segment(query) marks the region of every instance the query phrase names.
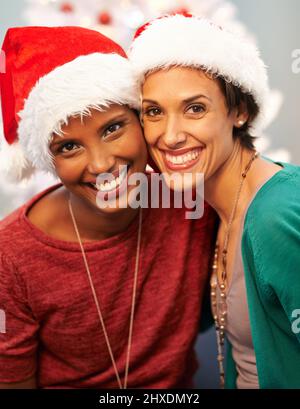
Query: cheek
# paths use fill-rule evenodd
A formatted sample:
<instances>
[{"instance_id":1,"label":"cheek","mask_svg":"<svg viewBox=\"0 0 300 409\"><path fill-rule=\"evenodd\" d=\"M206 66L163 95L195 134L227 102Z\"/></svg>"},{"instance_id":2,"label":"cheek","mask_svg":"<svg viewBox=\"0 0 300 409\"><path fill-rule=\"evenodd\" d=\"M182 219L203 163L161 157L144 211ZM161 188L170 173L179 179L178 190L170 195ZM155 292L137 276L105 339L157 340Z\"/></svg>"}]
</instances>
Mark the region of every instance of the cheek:
<instances>
[{"instance_id":1,"label":"cheek","mask_svg":"<svg viewBox=\"0 0 300 409\"><path fill-rule=\"evenodd\" d=\"M164 162L162 162L162 158L161 153L158 148L153 147L149 146L149 155L150 153L149 162L150 166L155 170L158 171L156 167L153 162L154 161L162 171L163 165L164 167Z\"/></svg>"},{"instance_id":2,"label":"cheek","mask_svg":"<svg viewBox=\"0 0 300 409\"><path fill-rule=\"evenodd\" d=\"M139 127L139 130L130 133L126 138L122 139L122 143L119 147L120 156L124 156L133 160L138 160L146 162L147 158L147 148L145 140L142 132Z\"/></svg>"},{"instance_id":3,"label":"cheek","mask_svg":"<svg viewBox=\"0 0 300 409\"><path fill-rule=\"evenodd\" d=\"M204 118L198 121L196 121L190 130L191 135L193 135L197 138L202 142L208 145L211 144L221 146L225 144L232 143L232 126L226 118L222 119L213 116L209 118Z\"/></svg>"},{"instance_id":4,"label":"cheek","mask_svg":"<svg viewBox=\"0 0 300 409\"><path fill-rule=\"evenodd\" d=\"M58 158L55 161L55 167L56 173L60 180L65 184L70 184L77 181L80 178L82 170L82 166L81 162L77 159L72 158L68 159Z\"/></svg>"},{"instance_id":5,"label":"cheek","mask_svg":"<svg viewBox=\"0 0 300 409\"><path fill-rule=\"evenodd\" d=\"M150 145L154 145L157 141L162 131L162 124L158 122L154 122L146 121L144 123L144 134L146 142Z\"/></svg>"}]
</instances>

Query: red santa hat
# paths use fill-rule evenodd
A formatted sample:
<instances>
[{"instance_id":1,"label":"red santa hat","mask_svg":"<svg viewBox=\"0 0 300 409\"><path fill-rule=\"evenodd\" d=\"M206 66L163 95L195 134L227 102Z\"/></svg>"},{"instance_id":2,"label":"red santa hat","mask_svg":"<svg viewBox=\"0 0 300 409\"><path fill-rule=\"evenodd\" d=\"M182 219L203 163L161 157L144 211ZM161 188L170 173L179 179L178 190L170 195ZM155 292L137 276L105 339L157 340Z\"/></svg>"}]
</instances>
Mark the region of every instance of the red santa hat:
<instances>
[{"instance_id":1,"label":"red santa hat","mask_svg":"<svg viewBox=\"0 0 300 409\"><path fill-rule=\"evenodd\" d=\"M98 32L78 27L26 27L8 29L1 52L5 57L5 71L0 73L0 78L4 139L1 143L0 160L0 172L15 181L27 178L37 169L55 172L49 146L53 132L60 133L62 124L67 123L68 117L75 115L88 115L91 108L101 109L113 103L126 104L133 108L137 108L138 94L131 68L125 53L121 47L111 40Z\"/></svg>"},{"instance_id":2,"label":"red santa hat","mask_svg":"<svg viewBox=\"0 0 300 409\"><path fill-rule=\"evenodd\" d=\"M266 67L260 56L258 49L253 43L214 24L208 20L185 13L185 14L166 15L145 24L137 30L128 54L139 81L143 82L146 74L162 68L173 66L182 66L200 68L217 76L221 76L227 81L239 87L244 92L252 95L260 111L252 125L258 131L263 129L267 120L267 113L268 99L270 95L267 76Z\"/></svg>"}]
</instances>

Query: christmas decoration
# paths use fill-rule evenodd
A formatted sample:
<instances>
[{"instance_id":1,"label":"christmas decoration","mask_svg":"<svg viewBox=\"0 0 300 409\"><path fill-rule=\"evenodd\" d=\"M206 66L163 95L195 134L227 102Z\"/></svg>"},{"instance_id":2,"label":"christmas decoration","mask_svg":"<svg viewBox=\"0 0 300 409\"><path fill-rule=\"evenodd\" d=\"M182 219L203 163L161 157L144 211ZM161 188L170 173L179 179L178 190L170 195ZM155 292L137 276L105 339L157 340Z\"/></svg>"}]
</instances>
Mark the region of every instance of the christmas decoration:
<instances>
[{"instance_id":1,"label":"christmas decoration","mask_svg":"<svg viewBox=\"0 0 300 409\"><path fill-rule=\"evenodd\" d=\"M111 14L106 11L104 11L99 14L98 19L99 24L107 25L111 24L112 20Z\"/></svg>"},{"instance_id":2,"label":"christmas decoration","mask_svg":"<svg viewBox=\"0 0 300 409\"><path fill-rule=\"evenodd\" d=\"M173 10L171 10L170 9L169 14L182 14L184 15L190 13L190 10L187 8L177 8Z\"/></svg>"},{"instance_id":3,"label":"christmas decoration","mask_svg":"<svg viewBox=\"0 0 300 409\"><path fill-rule=\"evenodd\" d=\"M60 7L60 11L64 12L65 13L69 13L73 12L74 8L73 8L72 4L65 2L67 3L62 3Z\"/></svg>"}]
</instances>

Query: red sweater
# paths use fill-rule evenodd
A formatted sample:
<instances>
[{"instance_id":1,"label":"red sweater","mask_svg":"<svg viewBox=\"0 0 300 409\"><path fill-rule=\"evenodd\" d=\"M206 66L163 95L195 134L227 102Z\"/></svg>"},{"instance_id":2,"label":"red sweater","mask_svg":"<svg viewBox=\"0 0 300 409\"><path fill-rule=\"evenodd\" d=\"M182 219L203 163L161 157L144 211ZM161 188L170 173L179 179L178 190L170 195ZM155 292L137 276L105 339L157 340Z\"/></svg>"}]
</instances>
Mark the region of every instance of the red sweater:
<instances>
[{"instance_id":1,"label":"red sweater","mask_svg":"<svg viewBox=\"0 0 300 409\"><path fill-rule=\"evenodd\" d=\"M30 377L36 373L38 386L42 388L118 388L117 382L98 317L78 243L61 241L48 236L32 224L26 216L28 208L41 197L57 187L55 186L41 193L0 223L0 309L4 310L6 317L6 333L0 333L0 382L18 382ZM170 388L190 386L197 367L194 344L197 335L204 288L207 282L215 218L214 212L206 205L204 216L198 220L185 220L185 209L145 209L143 215L141 256L128 383L128 388ZM137 237L138 218L136 218L126 231L111 238L96 242L84 244L91 272L118 369L123 383L126 355Z\"/></svg>"}]
</instances>

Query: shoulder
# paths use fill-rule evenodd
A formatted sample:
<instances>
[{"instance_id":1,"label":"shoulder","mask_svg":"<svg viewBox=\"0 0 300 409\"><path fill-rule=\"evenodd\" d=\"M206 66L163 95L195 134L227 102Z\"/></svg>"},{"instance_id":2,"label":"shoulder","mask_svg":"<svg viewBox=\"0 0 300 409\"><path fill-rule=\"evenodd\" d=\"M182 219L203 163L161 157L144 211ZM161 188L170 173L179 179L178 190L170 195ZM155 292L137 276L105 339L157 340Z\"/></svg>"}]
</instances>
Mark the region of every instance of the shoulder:
<instances>
[{"instance_id":1,"label":"shoulder","mask_svg":"<svg viewBox=\"0 0 300 409\"><path fill-rule=\"evenodd\" d=\"M22 217L25 211L26 204L17 209L0 221L0 247L2 251L13 243L19 240L19 236L24 236L24 230L22 224Z\"/></svg>"},{"instance_id":2,"label":"shoulder","mask_svg":"<svg viewBox=\"0 0 300 409\"><path fill-rule=\"evenodd\" d=\"M260 277L264 282L269 281L275 284L279 280L299 279L300 251L299 253L300 243L300 168L293 165L286 165L283 171L278 172L258 193L249 208L245 222L243 236L243 252L244 258L255 270Z\"/></svg>"},{"instance_id":3,"label":"shoulder","mask_svg":"<svg viewBox=\"0 0 300 409\"><path fill-rule=\"evenodd\" d=\"M44 197L49 192L55 189L57 186L55 185L39 193L33 197L27 202L0 221L0 245L1 253L7 256L17 260L22 253L22 249L24 249L30 241L31 237L29 223L27 218L27 214L30 209L34 209L39 203L40 199Z\"/></svg>"},{"instance_id":4,"label":"shoulder","mask_svg":"<svg viewBox=\"0 0 300 409\"><path fill-rule=\"evenodd\" d=\"M56 225L59 220L66 202L66 192L63 186L60 184L52 187L41 193L26 210L26 215L30 222L35 226L46 233L50 230L52 230L53 226Z\"/></svg>"},{"instance_id":5,"label":"shoulder","mask_svg":"<svg viewBox=\"0 0 300 409\"><path fill-rule=\"evenodd\" d=\"M273 232L278 230L280 226L294 225L300 223L300 167L289 164L283 164L284 168L273 176L258 192L255 197L248 210L245 221L245 230L252 231L257 230L260 234L272 236Z\"/></svg>"}]
</instances>

